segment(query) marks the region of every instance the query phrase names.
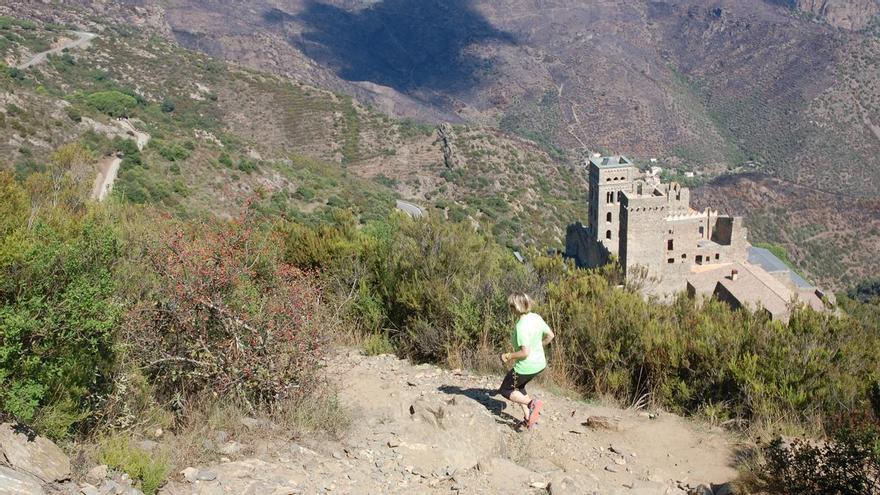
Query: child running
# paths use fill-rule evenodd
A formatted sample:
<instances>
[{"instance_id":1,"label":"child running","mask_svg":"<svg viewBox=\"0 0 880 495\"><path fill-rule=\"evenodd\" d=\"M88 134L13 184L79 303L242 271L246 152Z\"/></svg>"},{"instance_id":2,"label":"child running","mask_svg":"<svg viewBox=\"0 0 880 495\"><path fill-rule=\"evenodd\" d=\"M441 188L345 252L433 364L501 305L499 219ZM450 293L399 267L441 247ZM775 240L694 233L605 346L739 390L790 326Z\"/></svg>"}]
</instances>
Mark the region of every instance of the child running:
<instances>
[{"instance_id":1,"label":"child running","mask_svg":"<svg viewBox=\"0 0 880 495\"><path fill-rule=\"evenodd\" d=\"M511 360L516 363L504 378L498 392L507 399L521 406L524 416L522 425L530 429L534 427L540 417L543 401L536 396L531 398L524 387L547 367L544 349L553 339L555 335L540 315L531 312L533 301L526 293L512 293L507 300L511 311L518 317L512 337L513 346L516 352L501 354L501 361L506 367Z\"/></svg>"}]
</instances>

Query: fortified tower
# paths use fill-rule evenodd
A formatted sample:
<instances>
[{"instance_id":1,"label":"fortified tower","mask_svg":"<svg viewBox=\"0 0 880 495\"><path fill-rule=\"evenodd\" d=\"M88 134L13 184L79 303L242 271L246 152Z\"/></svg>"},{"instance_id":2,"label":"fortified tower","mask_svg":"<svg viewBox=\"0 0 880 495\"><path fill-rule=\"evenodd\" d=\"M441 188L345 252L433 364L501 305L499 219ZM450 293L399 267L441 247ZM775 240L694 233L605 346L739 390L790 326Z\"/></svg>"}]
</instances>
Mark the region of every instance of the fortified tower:
<instances>
[{"instance_id":1,"label":"fortified tower","mask_svg":"<svg viewBox=\"0 0 880 495\"><path fill-rule=\"evenodd\" d=\"M618 255L620 248L620 239L623 234L620 229L620 204L623 194L633 190L634 170L632 162L623 156L608 156L606 157L592 157L589 161L590 208L589 229L594 241L604 246L610 254Z\"/></svg>"}]
</instances>

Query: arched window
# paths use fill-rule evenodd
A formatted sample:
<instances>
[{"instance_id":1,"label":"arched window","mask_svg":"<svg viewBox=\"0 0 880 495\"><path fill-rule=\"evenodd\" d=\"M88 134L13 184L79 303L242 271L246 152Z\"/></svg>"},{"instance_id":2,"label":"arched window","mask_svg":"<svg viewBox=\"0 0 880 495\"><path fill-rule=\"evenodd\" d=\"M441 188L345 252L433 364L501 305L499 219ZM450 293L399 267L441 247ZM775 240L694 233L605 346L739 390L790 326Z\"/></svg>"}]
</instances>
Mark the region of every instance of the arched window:
<instances>
[{"instance_id":1,"label":"arched window","mask_svg":"<svg viewBox=\"0 0 880 495\"><path fill-rule=\"evenodd\" d=\"M612 223L612 213L610 212L609 211L606 215L606 221L610 223L611 221Z\"/></svg>"},{"instance_id":2,"label":"arched window","mask_svg":"<svg viewBox=\"0 0 880 495\"><path fill-rule=\"evenodd\" d=\"M606 195L606 200L608 204L614 203L614 193L613 191L609 191Z\"/></svg>"},{"instance_id":3,"label":"arched window","mask_svg":"<svg viewBox=\"0 0 880 495\"><path fill-rule=\"evenodd\" d=\"M612 232L611 230L607 230L606 233L606 239L612 239Z\"/></svg>"}]
</instances>

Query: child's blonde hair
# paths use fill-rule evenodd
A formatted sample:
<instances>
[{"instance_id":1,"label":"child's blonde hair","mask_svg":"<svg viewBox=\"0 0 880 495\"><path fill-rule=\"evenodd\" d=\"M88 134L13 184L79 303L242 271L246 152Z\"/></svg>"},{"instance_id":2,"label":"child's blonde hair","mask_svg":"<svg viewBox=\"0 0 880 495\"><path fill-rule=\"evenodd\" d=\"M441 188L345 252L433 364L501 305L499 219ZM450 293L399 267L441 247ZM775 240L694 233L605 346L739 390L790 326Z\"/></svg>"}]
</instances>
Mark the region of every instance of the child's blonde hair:
<instances>
[{"instance_id":1,"label":"child's blonde hair","mask_svg":"<svg viewBox=\"0 0 880 495\"><path fill-rule=\"evenodd\" d=\"M523 292L517 292L511 294L508 298L508 303L511 310L521 315L529 313L531 310L533 305L533 301L529 295Z\"/></svg>"}]
</instances>

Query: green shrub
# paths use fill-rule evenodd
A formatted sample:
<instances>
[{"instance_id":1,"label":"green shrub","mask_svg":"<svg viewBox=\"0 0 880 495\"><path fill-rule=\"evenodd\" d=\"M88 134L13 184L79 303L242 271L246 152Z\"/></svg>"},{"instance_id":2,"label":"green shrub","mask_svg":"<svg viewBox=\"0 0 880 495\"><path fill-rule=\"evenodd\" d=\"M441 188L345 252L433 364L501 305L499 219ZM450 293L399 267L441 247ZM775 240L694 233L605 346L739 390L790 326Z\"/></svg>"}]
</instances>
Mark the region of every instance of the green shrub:
<instances>
[{"instance_id":1,"label":"green shrub","mask_svg":"<svg viewBox=\"0 0 880 495\"><path fill-rule=\"evenodd\" d=\"M395 347L386 333L372 333L365 337L363 344L364 352L369 356L374 356L384 354L395 354Z\"/></svg>"},{"instance_id":2,"label":"green shrub","mask_svg":"<svg viewBox=\"0 0 880 495\"><path fill-rule=\"evenodd\" d=\"M72 106L68 106L65 111L69 119L74 122L78 123L82 121L82 116L81 112Z\"/></svg>"},{"instance_id":3,"label":"green shrub","mask_svg":"<svg viewBox=\"0 0 880 495\"><path fill-rule=\"evenodd\" d=\"M162 102L161 107L161 111L165 113L169 113L174 112L176 106L174 102L170 100L167 99Z\"/></svg>"},{"instance_id":4,"label":"green shrub","mask_svg":"<svg viewBox=\"0 0 880 495\"><path fill-rule=\"evenodd\" d=\"M187 149L185 146L178 143L166 143L158 139L151 141L151 147L157 149L160 156L171 162L185 161L191 156L191 150Z\"/></svg>"},{"instance_id":5,"label":"green shrub","mask_svg":"<svg viewBox=\"0 0 880 495\"><path fill-rule=\"evenodd\" d=\"M85 100L88 104L97 110L113 117L129 117L137 106L138 102L136 98L130 95L114 90L93 93L87 96Z\"/></svg>"},{"instance_id":6,"label":"green shrub","mask_svg":"<svg viewBox=\"0 0 880 495\"><path fill-rule=\"evenodd\" d=\"M154 495L163 484L170 472L169 453L162 451L147 452L136 447L128 437L118 434L101 440L98 447L98 457L100 462L113 469L126 473L133 480L140 481L141 489L145 495Z\"/></svg>"},{"instance_id":7,"label":"green shrub","mask_svg":"<svg viewBox=\"0 0 880 495\"><path fill-rule=\"evenodd\" d=\"M223 152L224 153L221 153L218 159L219 163L227 168L233 168L234 164L231 158L227 153Z\"/></svg>"},{"instance_id":8,"label":"green shrub","mask_svg":"<svg viewBox=\"0 0 880 495\"><path fill-rule=\"evenodd\" d=\"M828 442L813 442L796 439L788 441L778 437L762 449L766 459L758 474L762 489L776 495L871 495L880 492L880 430L874 425L855 429L847 428L838 432Z\"/></svg>"},{"instance_id":9,"label":"green shrub","mask_svg":"<svg viewBox=\"0 0 880 495\"><path fill-rule=\"evenodd\" d=\"M305 185L300 185L297 189L294 195L297 198L304 201L310 201L315 198L316 192L312 188Z\"/></svg>"},{"instance_id":10,"label":"green shrub","mask_svg":"<svg viewBox=\"0 0 880 495\"><path fill-rule=\"evenodd\" d=\"M20 206L7 213L17 227L7 231L0 244L0 411L27 423L34 423L56 438L64 436L79 422L94 413L96 396L107 390L114 365L113 331L121 318L122 307L115 297L116 281L111 270L121 255L121 242L115 229L99 216L88 214L64 214L60 209L48 210L27 230L28 208ZM37 184L39 173L31 182Z\"/></svg>"},{"instance_id":11,"label":"green shrub","mask_svg":"<svg viewBox=\"0 0 880 495\"><path fill-rule=\"evenodd\" d=\"M398 185L398 181L396 179L390 178L381 173L373 177L373 179L376 182L380 184L393 189Z\"/></svg>"}]
</instances>

